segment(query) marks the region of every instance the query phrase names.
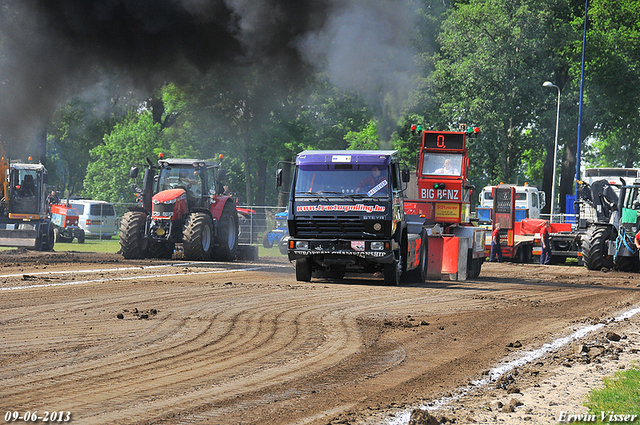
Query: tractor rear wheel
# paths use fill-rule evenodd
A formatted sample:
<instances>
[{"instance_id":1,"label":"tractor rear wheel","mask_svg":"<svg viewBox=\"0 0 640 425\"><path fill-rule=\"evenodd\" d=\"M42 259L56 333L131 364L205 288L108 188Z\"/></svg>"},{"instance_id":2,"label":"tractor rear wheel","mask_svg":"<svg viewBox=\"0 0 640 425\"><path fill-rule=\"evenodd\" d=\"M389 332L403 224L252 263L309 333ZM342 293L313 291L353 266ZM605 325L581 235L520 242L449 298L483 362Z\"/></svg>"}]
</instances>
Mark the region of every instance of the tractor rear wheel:
<instances>
[{"instance_id":1,"label":"tractor rear wheel","mask_svg":"<svg viewBox=\"0 0 640 425\"><path fill-rule=\"evenodd\" d=\"M213 227L211 218L208 214L201 212L196 212L188 215L186 220L183 238L183 243L184 255L187 260L210 260L213 240Z\"/></svg>"},{"instance_id":2,"label":"tractor rear wheel","mask_svg":"<svg viewBox=\"0 0 640 425\"><path fill-rule=\"evenodd\" d=\"M217 223L218 227L218 244L214 250L213 255L214 259L221 261L232 261L236 258L238 250L238 222L237 215L231 205L227 204L224 208L220 218Z\"/></svg>"},{"instance_id":3,"label":"tractor rear wheel","mask_svg":"<svg viewBox=\"0 0 640 425\"><path fill-rule=\"evenodd\" d=\"M582 257L585 267L589 270L599 270L603 268L611 268L613 265L612 257L608 255L606 241L610 240L612 236L611 226L594 225L588 229L583 239L582 248Z\"/></svg>"},{"instance_id":4,"label":"tractor rear wheel","mask_svg":"<svg viewBox=\"0 0 640 425\"><path fill-rule=\"evenodd\" d=\"M129 211L123 215L120 228L120 239L121 253L125 259L141 259L146 257L148 249L148 241L144 238L147 214L139 211ZM84 242L84 233L82 233L82 242L78 239L79 243Z\"/></svg>"}]
</instances>

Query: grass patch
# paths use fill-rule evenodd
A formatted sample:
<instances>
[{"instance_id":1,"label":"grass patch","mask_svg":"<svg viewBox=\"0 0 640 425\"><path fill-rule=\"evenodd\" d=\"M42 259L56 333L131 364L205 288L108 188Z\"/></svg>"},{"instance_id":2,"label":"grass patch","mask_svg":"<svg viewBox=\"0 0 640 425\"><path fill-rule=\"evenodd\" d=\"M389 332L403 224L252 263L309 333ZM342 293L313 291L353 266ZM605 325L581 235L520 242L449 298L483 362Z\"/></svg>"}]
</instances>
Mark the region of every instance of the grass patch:
<instances>
[{"instance_id":1,"label":"grass patch","mask_svg":"<svg viewBox=\"0 0 640 425\"><path fill-rule=\"evenodd\" d=\"M54 251L59 252L67 251L86 252L113 253L117 253L120 249L119 239L117 237L109 240L89 239L85 239L85 243L79 244L74 238L74 242L70 243L56 243L54 246Z\"/></svg>"},{"instance_id":2,"label":"grass patch","mask_svg":"<svg viewBox=\"0 0 640 425\"><path fill-rule=\"evenodd\" d=\"M624 421L625 415L640 415L640 364L636 363L632 369L617 372L613 377L608 377L604 379L604 388L594 390L591 392L585 405L589 410L590 414L595 415L596 421L587 423L601 423L605 424L610 423L609 411L618 416L617 421L613 417L611 422L617 422ZM636 416L632 423L639 423L640 419ZM601 418L604 411L605 417L604 422ZM631 420L627 417L626 422Z\"/></svg>"},{"instance_id":3,"label":"grass patch","mask_svg":"<svg viewBox=\"0 0 640 425\"><path fill-rule=\"evenodd\" d=\"M279 249L277 245L275 245L271 248L265 248L264 246L260 245L258 246L259 252L259 257L278 257L283 256L281 257L286 257L281 254Z\"/></svg>"}]
</instances>

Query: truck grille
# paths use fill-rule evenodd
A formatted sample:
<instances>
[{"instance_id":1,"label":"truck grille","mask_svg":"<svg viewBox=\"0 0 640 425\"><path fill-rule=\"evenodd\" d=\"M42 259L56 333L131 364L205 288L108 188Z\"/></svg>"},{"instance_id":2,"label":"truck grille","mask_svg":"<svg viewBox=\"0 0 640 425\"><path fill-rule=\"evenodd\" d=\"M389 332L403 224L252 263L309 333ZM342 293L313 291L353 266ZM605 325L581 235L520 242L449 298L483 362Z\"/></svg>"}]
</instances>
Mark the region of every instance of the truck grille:
<instances>
[{"instance_id":1,"label":"truck grille","mask_svg":"<svg viewBox=\"0 0 640 425\"><path fill-rule=\"evenodd\" d=\"M339 217L335 217L298 218L295 222L297 237L331 237L358 236L362 237L363 232L365 232L365 227L360 217L345 217L343 216Z\"/></svg>"}]
</instances>

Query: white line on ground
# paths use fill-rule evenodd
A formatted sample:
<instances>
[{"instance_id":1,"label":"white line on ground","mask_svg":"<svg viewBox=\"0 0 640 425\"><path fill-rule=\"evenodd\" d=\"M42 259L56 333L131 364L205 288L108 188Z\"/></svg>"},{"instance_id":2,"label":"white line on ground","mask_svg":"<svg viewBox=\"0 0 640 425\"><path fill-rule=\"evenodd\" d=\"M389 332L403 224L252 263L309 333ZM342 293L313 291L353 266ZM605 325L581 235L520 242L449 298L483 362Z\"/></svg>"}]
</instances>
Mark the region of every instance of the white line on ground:
<instances>
[{"instance_id":1,"label":"white line on ground","mask_svg":"<svg viewBox=\"0 0 640 425\"><path fill-rule=\"evenodd\" d=\"M185 263L169 263L147 266L118 267L118 268L91 269L81 270L47 271L23 273L17 273L0 275L0 278L18 277L25 275L33 276L46 275L75 274L90 273L118 272L134 270L143 270L168 267L182 267L194 265L202 266L206 266L208 263L198 262L189 262Z\"/></svg>"},{"instance_id":2,"label":"white line on ground","mask_svg":"<svg viewBox=\"0 0 640 425\"><path fill-rule=\"evenodd\" d=\"M222 269L218 268L200 272L177 273L149 275L122 277L104 278L88 280L51 283L44 284L19 286L0 288L0 291L22 290L24 289L45 288L63 286L68 286L95 283L100 283L110 281L120 281L157 278L207 274L228 273L233 273L247 271L253 271L277 267L279 266L261 266L259 267L254 267L238 269Z\"/></svg>"},{"instance_id":3,"label":"white line on ground","mask_svg":"<svg viewBox=\"0 0 640 425\"><path fill-rule=\"evenodd\" d=\"M599 324L586 326L577 330L570 335L556 339L550 343L546 343L541 347L537 349L529 351L524 351L517 359L509 361L492 369L489 373L489 378L474 381L471 386L459 388L452 397L445 397L427 404L409 408L397 413L394 418L384 418L384 425L404 425L409 423L412 411L418 409L432 411L436 410L466 395L469 391L480 388L497 379L504 374L517 367L522 366L542 357L552 351L562 347L577 339L581 338L592 332L600 329L607 325L600 322ZM634 316L640 312L640 307L623 312L612 320L617 322Z\"/></svg>"}]
</instances>

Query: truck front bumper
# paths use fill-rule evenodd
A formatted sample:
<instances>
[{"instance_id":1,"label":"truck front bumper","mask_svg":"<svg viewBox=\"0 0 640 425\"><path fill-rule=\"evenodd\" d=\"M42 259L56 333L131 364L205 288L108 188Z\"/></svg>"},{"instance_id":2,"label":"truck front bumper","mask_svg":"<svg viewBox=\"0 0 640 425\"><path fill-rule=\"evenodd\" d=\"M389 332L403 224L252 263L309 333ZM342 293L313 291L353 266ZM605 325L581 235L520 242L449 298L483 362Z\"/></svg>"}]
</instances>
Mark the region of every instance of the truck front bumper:
<instances>
[{"instance_id":1,"label":"truck front bumper","mask_svg":"<svg viewBox=\"0 0 640 425\"><path fill-rule=\"evenodd\" d=\"M360 240L356 241L339 239L329 240L306 239L290 238L287 252L290 261L305 258L310 258L317 264L323 264L327 266L336 265L359 265L363 263L376 264L392 264L396 259L394 250L398 248L397 243L390 241Z\"/></svg>"}]
</instances>

